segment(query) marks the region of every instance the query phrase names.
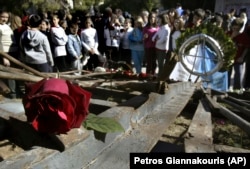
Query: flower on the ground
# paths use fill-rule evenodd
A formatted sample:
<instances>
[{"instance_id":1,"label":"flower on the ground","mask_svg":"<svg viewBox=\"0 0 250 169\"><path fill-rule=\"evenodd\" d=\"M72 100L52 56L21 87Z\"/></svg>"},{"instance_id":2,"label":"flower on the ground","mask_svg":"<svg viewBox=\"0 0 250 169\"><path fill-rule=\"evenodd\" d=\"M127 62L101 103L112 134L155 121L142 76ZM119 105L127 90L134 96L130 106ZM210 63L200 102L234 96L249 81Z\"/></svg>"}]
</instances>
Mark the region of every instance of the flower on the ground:
<instances>
[{"instance_id":1,"label":"flower on the ground","mask_svg":"<svg viewBox=\"0 0 250 169\"><path fill-rule=\"evenodd\" d=\"M79 86L68 81L63 79L50 78L48 79L44 79L36 83L27 83L25 86L25 95L22 100L27 118L27 121L31 123L33 127L36 131L47 133L61 134L65 134L73 128L79 128L88 115L88 111L90 99L92 95L91 93L83 89Z\"/></svg>"}]
</instances>

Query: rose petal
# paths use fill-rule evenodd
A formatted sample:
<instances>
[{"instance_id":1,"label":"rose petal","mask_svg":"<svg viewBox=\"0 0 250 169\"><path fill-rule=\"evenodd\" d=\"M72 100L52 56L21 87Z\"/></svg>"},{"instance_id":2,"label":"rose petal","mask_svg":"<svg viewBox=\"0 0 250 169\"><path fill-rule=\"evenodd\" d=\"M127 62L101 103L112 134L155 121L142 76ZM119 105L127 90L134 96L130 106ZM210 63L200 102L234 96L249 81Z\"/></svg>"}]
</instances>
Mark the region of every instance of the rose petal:
<instances>
[{"instance_id":1,"label":"rose petal","mask_svg":"<svg viewBox=\"0 0 250 169\"><path fill-rule=\"evenodd\" d=\"M51 128L52 126L53 130L47 129L46 133L47 132L53 132L51 131L58 133L64 133L68 132L71 128L72 120L74 119L75 103L68 95L66 95L58 93L49 93L51 94L46 93L48 94L43 94L42 97L48 97L53 98L55 104L56 101L58 103L53 105L49 104L44 104L47 105L44 113L42 114L47 116L47 121L43 121L40 122L42 126L49 126L46 128ZM59 116L63 114L58 113L61 112L66 116L66 118L63 116ZM57 127L53 127L55 126L57 126ZM49 124L51 125L46 125Z\"/></svg>"},{"instance_id":2,"label":"rose petal","mask_svg":"<svg viewBox=\"0 0 250 169\"><path fill-rule=\"evenodd\" d=\"M26 83L25 86L25 91L26 95L24 96L24 100L25 98L26 97L32 96L40 92L42 87L43 87L43 85L46 80L47 79L44 79L36 83Z\"/></svg>"},{"instance_id":3,"label":"rose petal","mask_svg":"<svg viewBox=\"0 0 250 169\"><path fill-rule=\"evenodd\" d=\"M67 83L66 84L65 80L61 79L52 78L50 79L45 81L45 84L44 82L42 92L51 92L49 91L63 93L68 95L69 93Z\"/></svg>"},{"instance_id":4,"label":"rose petal","mask_svg":"<svg viewBox=\"0 0 250 169\"><path fill-rule=\"evenodd\" d=\"M67 121L67 117L64 112L60 111L58 111L58 116L62 119L66 121Z\"/></svg>"},{"instance_id":5,"label":"rose petal","mask_svg":"<svg viewBox=\"0 0 250 169\"><path fill-rule=\"evenodd\" d=\"M30 97L30 98L27 105L31 105L30 106L26 106L25 111L27 118L27 119L30 123L31 121L33 126L37 131L51 133L64 133L68 132L71 128L71 125L74 118L75 104L75 102L67 95L59 93L48 93L46 94L42 94L39 96ZM63 112L67 118L58 115L62 115L63 114L58 114L58 112ZM50 101L53 100L50 104L49 100Z\"/></svg>"},{"instance_id":6,"label":"rose petal","mask_svg":"<svg viewBox=\"0 0 250 169\"><path fill-rule=\"evenodd\" d=\"M74 99L77 104L76 106L74 120L73 118L72 128L79 128L84 120L85 120L88 113L89 104L90 100L92 94L89 92L81 88L80 86L74 85L67 81L68 86L69 90L69 95Z\"/></svg>"},{"instance_id":7,"label":"rose petal","mask_svg":"<svg viewBox=\"0 0 250 169\"><path fill-rule=\"evenodd\" d=\"M71 129L70 126L67 121L57 117L59 117L58 115L56 116L38 116L32 123L33 128L38 131L40 132L49 133L54 133L56 134L65 133L69 131Z\"/></svg>"}]
</instances>

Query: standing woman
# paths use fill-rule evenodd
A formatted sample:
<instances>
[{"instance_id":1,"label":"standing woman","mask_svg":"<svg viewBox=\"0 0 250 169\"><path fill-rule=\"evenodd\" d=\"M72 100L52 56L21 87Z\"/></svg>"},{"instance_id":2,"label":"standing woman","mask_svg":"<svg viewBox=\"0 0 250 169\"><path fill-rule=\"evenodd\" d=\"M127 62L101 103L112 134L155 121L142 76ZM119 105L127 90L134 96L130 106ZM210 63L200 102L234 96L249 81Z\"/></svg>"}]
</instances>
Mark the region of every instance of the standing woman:
<instances>
[{"instance_id":1,"label":"standing woman","mask_svg":"<svg viewBox=\"0 0 250 169\"><path fill-rule=\"evenodd\" d=\"M66 48L67 46L68 55L70 63L70 66L72 70L76 70L80 71L74 74L76 75L80 75L81 73L82 67L83 65L81 63L82 51L82 46L80 38L78 34L77 34L79 27L78 23L70 21L69 24L70 34L69 32L68 38L68 42Z\"/></svg>"},{"instance_id":2,"label":"standing woman","mask_svg":"<svg viewBox=\"0 0 250 169\"><path fill-rule=\"evenodd\" d=\"M132 23L132 19L130 18L126 18L124 22L124 30L122 32L121 36L120 53L121 58L120 59L121 61L125 61L128 65L132 66L131 59L131 52L129 44L129 38L128 38L131 33L133 30Z\"/></svg>"},{"instance_id":3,"label":"standing woman","mask_svg":"<svg viewBox=\"0 0 250 169\"><path fill-rule=\"evenodd\" d=\"M169 19L168 14L161 14L158 19L159 29L152 38L152 42L153 40L156 44L155 46L156 50L156 54L158 66L158 75L159 79L162 75L163 73L163 67L169 60L169 56L167 59L166 55L169 49L170 36L171 30L169 26Z\"/></svg>"},{"instance_id":4,"label":"standing woman","mask_svg":"<svg viewBox=\"0 0 250 169\"><path fill-rule=\"evenodd\" d=\"M176 19L175 18L174 25L174 29L171 35L172 39L171 37L171 42L172 46L171 44L172 48L172 51L175 51L176 49L176 44L177 40L181 35L184 30L184 24L185 24L182 18L180 17Z\"/></svg>"},{"instance_id":5,"label":"standing woman","mask_svg":"<svg viewBox=\"0 0 250 169\"><path fill-rule=\"evenodd\" d=\"M157 32L159 28L157 24L157 13L153 12L149 14L148 18L148 22L144 28L143 29L144 44L145 56L144 56L146 60L146 73L150 75L154 75L156 70L157 65L156 62L156 56L155 43L156 42L152 41L152 38L156 32Z\"/></svg>"},{"instance_id":6,"label":"standing woman","mask_svg":"<svg viewBox=\"0 0 250 169\"><path fill-rule=\"evenodd\" d=\"M174 8L172 8L168 10L170 11L167 12L169 19L169 26L171 29L171 33L174 29L174 21L181 16L179 15L178 11Z\"/></svg>"},{"instance_id":7,"label":"standing woman","mask_svg":"<svg viewBox=\"0 0 250 169\"><path fill-rule=\"evenodd\" d=\"M10 26L7 24L9 20L9 12L4 10L0 10L0 51L2 51L15 58L18 58L18 46L14 37L14 33ZM10 90L11 91L9 95L11 98L15 98L16 96L16 84L15 80L8 79L6 83L7 83ZM3 62L3 65L9 67L9 66L13 66L8 59L4 58L1 61L2 64Z\"/></svg>"},{"instance_id":8,"label":"standing woman","mask_svg":"<svg viewBox=\"0 0 250 169\"><path fill-rule=\"evenodd\" d=\"M51 40L52 50L54 57L55 68L59 70L58 71L62 72L67 70L66 59L67 53L66 48L66 44L68 40L68 36L66 35L65 31L59 24L60 21L59 14L55 13L52 18L53 22L53 26L51 28Z\"/></svg>"},{"instance_id":9,"label":"standing woman","mask_svg":"<svg viewBox=\"0 0 250 169\"><path fill-rule=\"evenodd\" d=\"M10 26L13 31L15 40L16 42L17 47L19 48L19 46L20 38L23 32L21 30L22 28L22 24L21 17L20 17L17 15L11 14ZM17 56L17 59L19 59L19 56Z\"/></svg>"},{"instance_id":10,"label":"standing woman","mask_svg":"<svg viewBox=\"0 0 250 169\"><path fill-rule=\"evenodd\" d=\"M119 48L120 46L121 30L124 28L120 25L118 17L117 19L115 16L110 22L108 22L104 30L104 38L106 42L106 53L105 51L107 58L117 62L118 60L119 62Z\"/></svg>"},{"instance_id":11,"label":"standing woman","mask_svg":"<svg viewBox=\"0 0 250 169\"><path fill-rule=\"evenodd\" d=\"M136 74L140 76L142 72L142 67L144 55L143 35L143 22L142 17L138 17L135 21L134 28L132 32L129 36L130 44L131 53L132 57L132 61L133 61L136 73Z\"/></svg>"},{"instance_id":12,"label":"standing woman","mask_svg":"<svg viewBox=\"0 0 250 169\"><path fill-rule=\"evenodd\" d=\"M8 23L9 19L9 12L4 10L0 10L0 51L2 51L14 57L17 57L17 54L18 46L14 37L14 33L12 28L10 27ZM4 58L3 59L3 64L6 66L10 66L10 61Z\"/></svg>"},{"instance_id":13,"label":"standing woman","mask_svg":"<svg viewBox=\"0 0 250 169\"><path fill-rule=\"evenodd\" d=\"M85 30L84 28L81 32L80 38L81 36L81 41L85 51L84 51L86 56L90 56L89 57L87 64L87 68L89 71L93 71L95 68L99 66L99 62L98 55L100 54L98 50L98 38L96 29L93 27L93 23L90 17L87 17L85 21Z\"/></svg>"}]
</instances>

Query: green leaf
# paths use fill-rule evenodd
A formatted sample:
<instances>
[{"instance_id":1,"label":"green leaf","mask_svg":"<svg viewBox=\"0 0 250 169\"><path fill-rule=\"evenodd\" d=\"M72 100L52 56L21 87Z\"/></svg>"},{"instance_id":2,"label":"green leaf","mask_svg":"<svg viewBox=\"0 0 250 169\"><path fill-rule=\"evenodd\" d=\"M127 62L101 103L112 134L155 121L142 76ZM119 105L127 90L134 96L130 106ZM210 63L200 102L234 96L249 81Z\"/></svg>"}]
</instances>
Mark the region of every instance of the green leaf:
<instances>
[{"instance_id":1,"label":"green leaf","mask_svg":"<svg viewBox=\"0 0 250 169\"><path fill-rule=\"evenodd\" d=\"M212 37L216 40L217 40L220 45L222 48L222 52L224 53L223 57L224 63L220 71L222 72L228 70L233 63L232 61L236 53L236 48L234 43L230 37L224 32L224 30L210 23L206 24L203 24L198 27L192 28L187 28L177 40L176 47L176 53L178 53L178 51L182 44L190 37L196 34L204 33L205 34ZM187 51L191 49L193 44L190 44L189 47L191 48L186 48Z\"/></svg>"},{"instance_id":2,"label":"green leaf","mask_svg":"<svg viewBox=\"0 0 250 169\"><path fill-rule=\"evenodd\" d=\"M90 129L103 133L107 133L116 132L124 131L124 129L121 125L121 124L116 121L115 119L107 117L100 117L90 113L87 117L87 118L84 122L84 127L89 130Z\"/></svg>"}]
</instances>

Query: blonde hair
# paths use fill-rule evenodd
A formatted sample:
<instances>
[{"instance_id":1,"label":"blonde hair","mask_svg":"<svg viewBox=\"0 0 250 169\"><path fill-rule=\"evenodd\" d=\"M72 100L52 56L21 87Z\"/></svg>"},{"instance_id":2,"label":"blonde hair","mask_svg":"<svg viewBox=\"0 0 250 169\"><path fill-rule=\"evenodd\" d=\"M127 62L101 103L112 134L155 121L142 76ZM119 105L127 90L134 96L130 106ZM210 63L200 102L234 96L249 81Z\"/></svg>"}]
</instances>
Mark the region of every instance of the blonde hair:
<instances>
[{"instance_id":1,"label":"blonde hair","mask_svg":"<svg viewBox=\"0 0 250 169\"><path fill-rule=\"evenodd\" d=\"M13 15L12 13L10 20L10 26L12 30L14 30L22 26L22 22L21 17L20 17L16 15Z\"/></svg>"},{"instance_id":2,"label":"blonde hair","mask_svg":"<svg viewBox=\"0 0 250 169\"><path fill-rule=\"evenodd\" d=\"M143 26L143 22L144 24L143 19L141 16L137 16L137 17L134 22L134 23L138 25L137 27L142 28Z\"/></svg>"},{"instance_id":3,"label":"blonde hair","mask_svg":"<svg viewBox=\"0 0 250 169\"><path fill-rule=\"evenodd\" d=\"M178 29L182 31L183 29L184 31L184 27L185 23L184 20L180 17L178 18L176 18L174 22L176 22L177 20L178 24Z\"/></svg>"},{"instance_id":4,"label":"blonde hair","mask_svg":"<svg viewBox=\"0 0 250 169\"><path fill-rule=\"evenodd\" d=\"M93 25L93 21L92 21L91 17L87 17L84 23L86 27L87 22L88 23L92 24L91 25L91 27L95 26Z\"/></svg>"}]
</instances>

